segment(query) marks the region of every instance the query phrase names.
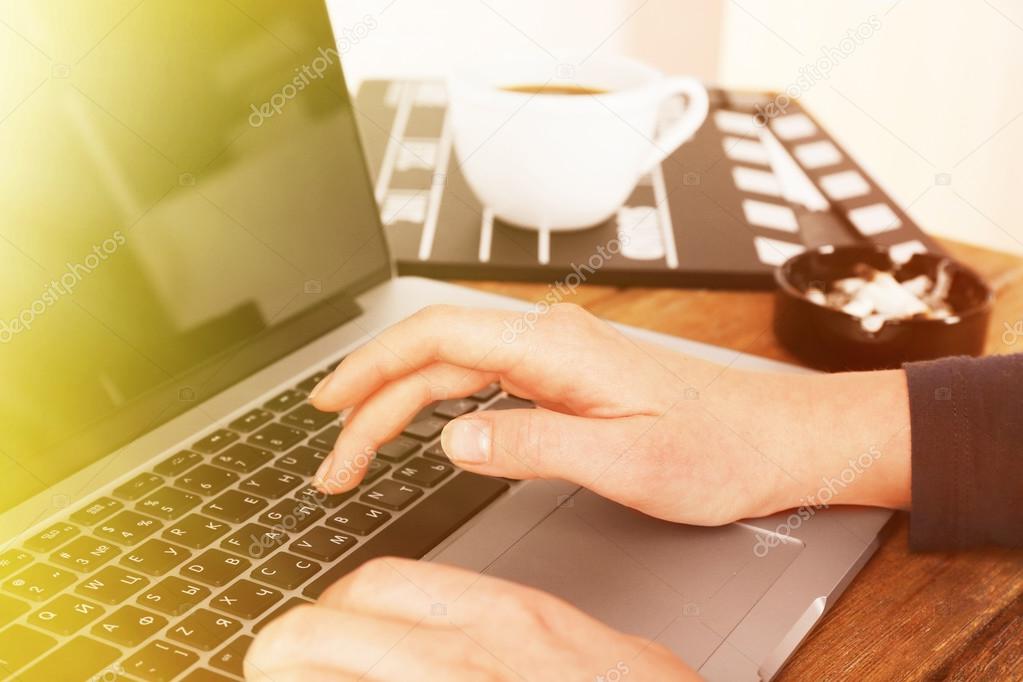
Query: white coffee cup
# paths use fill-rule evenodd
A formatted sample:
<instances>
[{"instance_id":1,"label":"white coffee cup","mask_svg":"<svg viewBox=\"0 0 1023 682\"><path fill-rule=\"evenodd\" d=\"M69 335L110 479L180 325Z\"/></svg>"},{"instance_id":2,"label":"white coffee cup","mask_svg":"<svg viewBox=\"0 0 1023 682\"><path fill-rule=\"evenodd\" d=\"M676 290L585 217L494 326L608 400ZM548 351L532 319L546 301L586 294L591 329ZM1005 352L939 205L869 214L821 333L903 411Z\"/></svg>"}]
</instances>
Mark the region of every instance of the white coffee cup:
<instances>
[{"instance_id":1,"label":"white coffee cup","mask_svg":"<svg viewBox=\"0 0 1023 682\"><path fill-rule=\"evenodd\" d=\"M654 69L628 58L595 56L585 58L568 53L560 56L560 65L545 57L495 60L460 69L449 78L450 112L456 157L467 180L479 199L500 219L519 226L555 231L582 229L606 221L626 202L638 180L690 138L706 118L709 100L704 86L691 77L667 77ZM574 86L607 92L594 95L509 92L503 87L542 86ZM681 116L657 131L658 114L666 99L685 94L687 103Z\"/></svg>"}]
</instances>

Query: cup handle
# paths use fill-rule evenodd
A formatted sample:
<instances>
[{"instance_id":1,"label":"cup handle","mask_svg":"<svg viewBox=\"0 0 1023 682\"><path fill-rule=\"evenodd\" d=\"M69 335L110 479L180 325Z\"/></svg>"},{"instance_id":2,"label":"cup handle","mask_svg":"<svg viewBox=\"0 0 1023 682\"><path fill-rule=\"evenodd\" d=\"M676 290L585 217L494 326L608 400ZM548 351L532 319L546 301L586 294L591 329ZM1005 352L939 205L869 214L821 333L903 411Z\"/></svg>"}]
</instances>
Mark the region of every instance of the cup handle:
<instances>
[{"instance_id":1,"label":"cup handle","mask_svg":"<svg viewBox=\"0 0 1023 682\"><path fill-rule=\"evenodd\" d=\"M664 85L664 98L679 95L686 95L688 99L686 110L680 118L669 125L657 135L652 152L643 168L643 173L648 172L662 162L692 136L700 127L706 119L709 109L709 98L705 86L693 77L666 77Z\"/></svg>"}]
</instances>

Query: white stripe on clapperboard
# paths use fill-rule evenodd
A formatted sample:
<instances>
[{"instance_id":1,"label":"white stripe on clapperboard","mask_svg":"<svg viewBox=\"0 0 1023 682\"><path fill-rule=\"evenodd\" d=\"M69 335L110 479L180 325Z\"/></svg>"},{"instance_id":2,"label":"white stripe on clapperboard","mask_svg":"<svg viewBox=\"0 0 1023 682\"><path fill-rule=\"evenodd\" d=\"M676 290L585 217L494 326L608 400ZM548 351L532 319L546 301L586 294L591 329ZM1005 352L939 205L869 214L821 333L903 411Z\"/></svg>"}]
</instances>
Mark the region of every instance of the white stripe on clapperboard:
<instances>
[{"instance_id":1,"label":"white stripe on clapperboard","mask_svg":"<svg viewBox=\"0 0 1023 682\"><path fill-rule=\"evenodd\" d=\"M661 229L667 267L674 269L680 267L674 237L673 226L667 199L666 186L661 164L657 164L651 172L655 203L657 207L659 225Z\"/></svg>"},{"instance_id":2,"label":"white stripe on clapperboard","mask_svg":"<svg viewBox=\"0 0 1023 682\"><path fill-rule=\"evenodd\" d=\"M446 175L453 144L449 109L445 109L444 120L436 160L428 201L428 208L420 243L418 257L421 261L428 260L432 252L432 247L436 233L439 213L443 192L446 182Z\"/></svg>"},{"instance_id":3,"label":"white stripe on clapperboard","mask_svg":"<svg viewBox=\"0 0 1023 682\"><path fill-rule=\"evenodd\" d=\"M483 208L478 258L480 262L485 263L489 262L491 255L491 247L492 243L494 215L492 210L488 208Z\"/></svg>"},{"instance_id":4,"label":"white stripe on clapperboard","mask_svg":"<svg viewBox=\"0 0 1023 682\"><path fill-rule=\"evenodd\" d=\"M396 161L405 132L412 108L415 86L404 82L392 126L379 173L375 189L375 197L378 205L382 206L392 177Z\"/></svg>"},{"instance_id":5,"label":"white stripe on clapperboard","mask_svg":"<svg viewBox=\"0 0 1023 682\"><path fill-rule=\"evenodd\" d=\"M537 228L538 242L537 241L538 255L537 253L539 263L545 265L549 264L550 260L550 230L547 228Z\"/></svg>"}]
</instances>

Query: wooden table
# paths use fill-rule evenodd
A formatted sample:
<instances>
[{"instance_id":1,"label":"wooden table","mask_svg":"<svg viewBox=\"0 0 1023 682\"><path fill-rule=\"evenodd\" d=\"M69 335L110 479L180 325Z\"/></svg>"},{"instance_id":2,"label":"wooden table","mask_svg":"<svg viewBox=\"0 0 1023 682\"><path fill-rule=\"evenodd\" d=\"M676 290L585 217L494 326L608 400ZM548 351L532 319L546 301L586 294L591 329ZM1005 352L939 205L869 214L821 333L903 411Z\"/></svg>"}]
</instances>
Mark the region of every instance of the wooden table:
<instances>
[{"instance_id":1,"label":"wooden table","mask_svg":"<svg viewBox=\"0 0 1023 682\"><path fill-rule=\"evenodd\" d=\"M898 513L887 526L882 546L780 675L779 680L883 680L904 679L1023 680L1023 551L988 550L959 553L910 554L907 543L908 514ZM776 342L771 329L773 302L771 292L757 292L624 288L583 285L568 299L607 319L783 361L796 362ZM1023 258L945 241L949 252L984 275L998 293L986 350L989 354L1023 352L1023 338L1006 331L1023 329ZM548 292L547 284L458 282L471 287L531 301L538 301Z\"/></svg>"}]
</instances>

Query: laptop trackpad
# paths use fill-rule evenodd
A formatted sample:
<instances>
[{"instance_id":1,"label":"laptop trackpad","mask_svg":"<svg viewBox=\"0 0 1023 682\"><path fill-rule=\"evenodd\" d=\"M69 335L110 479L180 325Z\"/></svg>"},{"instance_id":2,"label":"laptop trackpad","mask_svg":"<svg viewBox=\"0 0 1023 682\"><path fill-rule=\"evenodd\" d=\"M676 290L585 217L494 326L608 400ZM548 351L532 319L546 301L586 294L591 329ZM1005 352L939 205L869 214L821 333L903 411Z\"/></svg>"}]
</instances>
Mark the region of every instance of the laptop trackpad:
<instances>
[{"instance_id":1,"label":"laptop trackpad","mask_svg":"<svg viewBox=\"0 0 1023 682\"><path fill-rule=\"evenodd\" d=\"M614 628L659 641L696 668L700 666L802 550L801 543L780 543L760 558L753 552L758 537L755 531L737 524L713 529L661 522L606 500L583 489L496 560L484 573L527 584L560 596Z\"/></svg>"}]
</instances>

